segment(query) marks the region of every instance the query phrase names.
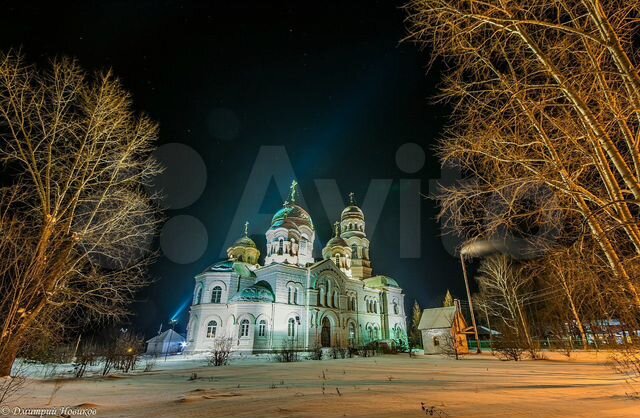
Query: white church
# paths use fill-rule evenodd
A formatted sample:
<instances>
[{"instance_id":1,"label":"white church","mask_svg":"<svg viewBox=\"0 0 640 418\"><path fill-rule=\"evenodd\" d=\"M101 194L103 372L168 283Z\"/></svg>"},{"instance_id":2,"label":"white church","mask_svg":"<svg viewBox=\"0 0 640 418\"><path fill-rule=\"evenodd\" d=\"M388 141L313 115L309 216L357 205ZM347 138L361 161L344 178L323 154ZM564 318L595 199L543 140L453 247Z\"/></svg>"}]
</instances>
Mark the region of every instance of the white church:
<instances>
[{"instance_id":1,"label":"white church","mask_svg":"<svg viewBox=\"0 0 640 418\"><path fill-rule=\"evenodd\" d=\"M340 222L336 222L334 234L322 251L322 260L315 260L312 253L316 232L311 217L303 208L296 204L296 183L294 180L288 200L273 217L271 226L266 233L267 246L264 265L259 264L260 253L254 241L248 236L248 223L243 234L227 251L228 259L214 264L196 276L194 294L187 331L186 352L210 351L216 338L233 338L233 350L254 353L281 349L285 342L300 350L309 350L319 345L323 347L356 347L375 341L391 345L406 337L406 320L402 290L394 279L381 275L373 275L369 249L370 243L366 236L364 215L350 194L350 204L342 212Z\"/></svg>"}]
</instances>

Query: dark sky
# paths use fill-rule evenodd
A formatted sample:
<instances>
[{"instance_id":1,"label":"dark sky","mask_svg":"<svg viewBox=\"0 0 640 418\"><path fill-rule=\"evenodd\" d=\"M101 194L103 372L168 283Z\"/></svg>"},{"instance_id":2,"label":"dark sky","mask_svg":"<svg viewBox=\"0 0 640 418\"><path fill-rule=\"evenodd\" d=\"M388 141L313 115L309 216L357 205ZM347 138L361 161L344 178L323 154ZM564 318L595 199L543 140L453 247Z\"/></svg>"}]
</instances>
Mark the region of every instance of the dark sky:
<instances>
[{"instance_id":1,"label":"dark sky","mask_svg":"<svg viewBox=\"0 0 640 418\"><path fill-rule=\"evenodd\" d=\"M198 173L196 165L169 152L170 178L171 193L190 192L200 182L205 189L189 206L165 212L169 221L181 215L194 216L205 228L207 240L178 223L170 238L172 251L189 250L203 244L204 255L192 262L176 263L162 256L151 271L156 283L141 294L134 323L148 332L174 315L193 292L193 276L218 259L260 148L267 145L284 146L317 229L320 245L331 237L331 225L339 213L325 214L314 180L335 179L343 195L350 191L363 198L372 179L389 179L393 181L370 247L375 271L396 278L406 292L407 312L416 298L423 307L439 305L447 288L460 297L465 294L458 261L444 249L432 201L422 201L420 233L422 244L419 258L400 258L400 179L420 179L424 195L429 193L429 180L440 178L440 169L432 148L447 120L447 108L430 103L440 77L437 66L426 74L428 51L420 52L415 44L399 42L405 35L401 3L388 1L288 2L282 1L182 2L156 1L86 1L74 6L57 6L53 10L4 4L0 16L0 48L21 47L28 60L43 64L49 56L65 55L74 57L89 71L111 68L133 96L136 109L147 113L161 124L160 144L183 143L201 156L207 183ZM427 155L423 168L412 175L402 171L396 163L396 150L405 143L419 143ZM283 201L273 181L259 211L274 214ZM265 226L251 219L253 237L261 245ZM181 330L186 325L186 309L179 315Z\"/></svg>"}]
</instances>

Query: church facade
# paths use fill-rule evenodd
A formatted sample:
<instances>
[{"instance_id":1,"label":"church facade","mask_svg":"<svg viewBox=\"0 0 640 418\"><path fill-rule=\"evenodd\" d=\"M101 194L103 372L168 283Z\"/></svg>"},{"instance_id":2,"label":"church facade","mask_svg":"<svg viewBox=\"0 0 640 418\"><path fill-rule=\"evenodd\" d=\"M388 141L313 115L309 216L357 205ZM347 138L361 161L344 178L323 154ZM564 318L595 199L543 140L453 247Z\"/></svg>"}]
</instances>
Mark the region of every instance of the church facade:
<instances>
[{"instance_id":1,"label":"church facade","mask_svg":"<svg viewBox=\"0 0 640 418\"><path fill-rule=\"evenodd\" d=\"M316 231L310 215L296 203L297 190L294 182L288 199L274 216L270 227L266 232L266 252L263 266L259 264L260 253L254 241L249 237L247 223L243 235L227 251L228 259L215 263L196 276L194 292L187 329L186 352L209 352L217 338L232 338L233 350L254 353L278 350L285 344L300 350L309 350L315 347L357 347L374 341L391 344L406 338L406 321L403 292L395 280L384 275L374 275L369 250L370 243L365 232L365 216L350 194L350 204L342 211L340 221L336 222L333 236L322 250L322 260L314 260L313 253Z\"/></svg>"}]
</instances>

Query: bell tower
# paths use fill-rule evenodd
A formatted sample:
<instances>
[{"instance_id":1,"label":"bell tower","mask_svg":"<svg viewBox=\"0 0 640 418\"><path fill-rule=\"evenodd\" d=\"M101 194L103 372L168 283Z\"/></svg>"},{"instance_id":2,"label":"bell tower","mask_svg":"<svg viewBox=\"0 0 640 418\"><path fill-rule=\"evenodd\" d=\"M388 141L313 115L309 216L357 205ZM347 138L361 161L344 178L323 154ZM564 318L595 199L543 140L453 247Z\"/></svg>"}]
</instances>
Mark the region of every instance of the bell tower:
<instances>
[{"instance_id":1,"label":"bell tower","mask_svg":"<svg viewBox=\"0 0 640 418\"><path fill-rule=\"evenodd\" d=\"M369 254L369 241L366 236L365 229L365 221L363 211L356 205L354 193L349 193L349 205L341 212L340 231L340 236L348 245L351 249L351 269L352 277L363 280L372 276L372 267Z\"/></svg>"}]
</instances>

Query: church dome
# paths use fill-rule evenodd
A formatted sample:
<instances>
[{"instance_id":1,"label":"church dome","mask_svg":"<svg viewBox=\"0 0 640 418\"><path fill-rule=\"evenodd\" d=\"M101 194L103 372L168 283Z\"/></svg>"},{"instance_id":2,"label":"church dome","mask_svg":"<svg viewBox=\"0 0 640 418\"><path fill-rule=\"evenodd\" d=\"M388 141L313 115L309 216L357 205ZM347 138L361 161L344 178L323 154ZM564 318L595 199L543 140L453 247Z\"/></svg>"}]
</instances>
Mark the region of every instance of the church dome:
<instances>
[{"instance_id":1,"label":"church dome","mask_svg":"<svg viewBox=\"0 0 640 418\"><path fill-rule=\"evenodd\" d=\"M342 211L341 216L341 220L344 220L346 218L358 218L364 221L364 215L362 211L356 204L354 198L354 192L349 194L350 201L348 206Z\"/></svg>"},{"instance_id":2,"label":"church dome","mask_svg":"<svg viewBox=\"0 0 640 418\"><path fill-rule=\"evenodd\" d=\"M272 303L275 301L275 297L272 288L267 281L260 281L255 284L248 287L236 294L229 300L232 302L257 302Z\"/></svg>"},{"instance_id":3,"label":"church dome","mask_svg":"<svg viewBox=\"0 0 640 418\"><path fill-rule=\"evenodd\" d=\"M248 222L246 222L244 226L244 234L234 242L232 246L227 249L227 254L230 260L252 264L257 264L260 253L254 241L249 237L248 228Z\"/></svg>"},{"instance_id":4,"label":"church dome","mask_svg":"<svg viewBox=\"0 0 640 418\"><path fill-rule=\"evenodd\" d=\"M348 245L345 240L340 237L341 236L335 236L329 240L326 245L327 248L340 247L348 247Z\"/></svg>"},{"instance_id":5,"label":"church dome","mask_svg":"<svg viewBox=\"0 0 640 418\"><path fill-rule=\"evenodd\" d=\"M304 209L297 205L287 202L286 201L284 207L279 210L272 218L272 224L271 228L273 229L282 227L289 228L293 226L299 227L304 225L313 230L314 228L310 215Z\"/></svg>"},{"instance_id":6,"label":"church dome","mask_svg":"<svg viewBox=\"0 0 640 418\"><path fill-rule=\"evenodd\" d=\"M232 246L233 247L242 247L253 248L257 248L256 244L255 243L252 239L247 236L244 236L236 240Z\"/></svg>"}]
</instances>

